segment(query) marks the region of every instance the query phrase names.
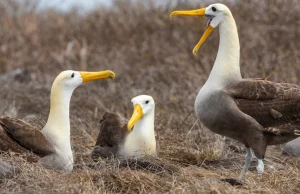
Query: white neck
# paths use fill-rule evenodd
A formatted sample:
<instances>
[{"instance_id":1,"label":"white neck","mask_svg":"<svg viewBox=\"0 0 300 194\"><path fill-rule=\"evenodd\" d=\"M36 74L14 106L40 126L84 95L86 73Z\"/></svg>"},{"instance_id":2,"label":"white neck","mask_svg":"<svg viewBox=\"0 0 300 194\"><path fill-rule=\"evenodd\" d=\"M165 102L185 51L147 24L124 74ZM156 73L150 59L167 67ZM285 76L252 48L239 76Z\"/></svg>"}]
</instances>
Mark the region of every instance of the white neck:
<instances>
[{"instance_id":1,"label":"white neck","mask_svg":"<svg viewBox=\"0 0 300 194\"><path fill-rule=\"evenodd\" d=\"M133 156L137 157L141 156L145 154L152 155L156 154L156 144L154 128L154 107L153 110L149 113L148 114L143 116L135 125L133 131L130 132L127 136L124 143L124 154L127 156Z\"/></svg>"},{"instance_id":2,"label":"white neck","mask_svg":"<svg viewBox=\"0 0 300 194\"><path fill-rule=\"evenodd\" d=\"M135 124L134 129L130 134L135 135L137 135L143 138L147 138L154 136L154 107L153 110L142 118Z\"/></svg>"},{"instance_id":3,"label":"white neck","mask_svg":"<svg viewBox=\"0 0 300 194\"><path fill-rule=\"evenodd\" d=\"M240 57L240 50L239 39L236 24L234 18L231 16L226 16L224 20L219 24L219 30L220 40L218 53L212 70L208 79L206 83L212 84L218 87L224 87L231 83L242 79L240 71L240 67L239 63Z\"/></svg>"},{"instance_id":4,"label":"white neck","mask_svg":"<svg viewBox=\"0 0 300 194\"><path fill-rule=\"evenodd\" d=\"M50 111L49 115L48 120L45 126L42 130L42 133L54 144L56 149L65 154L72 154L71 148L70 137L70 129L69 110L70 100L74 89L65 87L60 83L54 81L51 91L50 102Z\"/></svg>"}]
</instances>

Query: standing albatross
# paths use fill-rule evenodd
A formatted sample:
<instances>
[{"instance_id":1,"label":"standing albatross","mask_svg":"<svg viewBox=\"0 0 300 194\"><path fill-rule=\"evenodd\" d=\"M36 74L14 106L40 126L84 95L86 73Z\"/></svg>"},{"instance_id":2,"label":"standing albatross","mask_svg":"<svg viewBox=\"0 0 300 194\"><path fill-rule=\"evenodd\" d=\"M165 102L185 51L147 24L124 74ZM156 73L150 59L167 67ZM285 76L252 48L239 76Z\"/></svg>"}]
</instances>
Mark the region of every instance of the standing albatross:
<instances>
[{"instance_id":1,"label":"standing albatross","mask_svg":"<svg viewBox=\"0 0 300 194\"><path fill-rule=\"evenodd\" d=\"M141 96L134 97L131 101L134 107L133 113L131 118L126 125L126 123L123 118L116 114L110 113L105 113L101 121L100 131L97 140L95 147L92 153L92 157L94 161L97 161L99 157L107 158L113 156L123 158L132 157L136 158L140 158L146 155L150 155L157 156L155 133L154 128L154 113L155 105L154 101L152 97L147 95L139 95Z\"/></svg>"},{"instance_id":2,"label":"standing albatross","mask_svg":"<svg viewBox=\"0 0 300 194\"><path fill-rule=\"evenodd\" d=\"M71 148L70 137L69 107L72 94L75 89L76 88L83 83L95 80L113 78L115 77L114 72L108 70L97 72L81 72L69 70L60 73L56 78L52 86L50 100L50 111L47 123L41 131L29 124L19 119L7 117L0 117L0 151L13 151L19 153L33 152L35 155L40 156L39 163L46 168L50 169L59 170L72 171L73 167L73 156Z\"/></svg>"},{"instance_id":3,"label":"standing albatross","mask_svg":"<svg viewBox=\"0 0 300 194\"><path fill-rule=\"evenodd\" d=\"M270 81L259 79L242 79L240 71L240 47L237 29L235 21L229 9L224 4L213 4L205 8L187 11L175 11L170 14L170 17L177 15L190 16L204 16L209 19L207 28L200 40L193 50L193 54L196 54L198 50L205 40L218 25L220 40L218 53L212 70L207 81L199 92L195 101L195 110L197 118L208 128L213 132L238 140L246 146L246 160L240 178L242 179L245 175L252 159L252 150L258 159L257 172L262 175L264 169L264 165L263 161L266 149L268 145L282 144L300 136L300 87L294 84L282 83L275 83Z\"/></svg>"}]
</instances>

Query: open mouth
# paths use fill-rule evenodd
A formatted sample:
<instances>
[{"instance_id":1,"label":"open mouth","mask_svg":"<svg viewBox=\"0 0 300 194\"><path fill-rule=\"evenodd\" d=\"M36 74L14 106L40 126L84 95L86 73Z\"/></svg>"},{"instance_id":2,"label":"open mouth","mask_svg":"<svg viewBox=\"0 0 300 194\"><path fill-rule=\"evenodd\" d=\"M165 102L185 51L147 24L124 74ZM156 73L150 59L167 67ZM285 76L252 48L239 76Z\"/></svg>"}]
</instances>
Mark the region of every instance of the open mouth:
<instances>
[{"instance_id":1,"label":"open mouth","mask_svg":"<svg viewBox=\"0 0 300 194\"><path fill-rule=\"evenodd\" d=\"M216 17L216 13L206 14L205 15L206 9L207 8L202 8L200 9L195 10L179 11L173 11L170 15L170 20L173 16L177 15L188 16L200 16L198 17L206 16L204 17L208 18L207 27L204 33L201 38L197 44L194 48L193 50L193 54L196 55L197 52L201 46L207 38L212 32L216 26L218 22L219 21L213 21L217 23L213 24L215 23L212 23L212 20ZM210 13L209 11L208 13Z\"/></svg>"},{"instance_id":2,"label":"open mouth","mask_svg":"<svg viewBox=\"0 0 300 194\"><path fill-rule=\"evenodd\" d=\"M212 20L213 19L209 19L207 23L207 29L210 24Z\"/></svg>"},{"instance_id":3,"label":"open mouth","mask_svg":"<svg viewBox=\"0 0 300 194\"><path fill-rule=\"evenodd\" d=\"M215 16L211 15L205 14L205 17L209 19L207 23L207 27L208 27Z\"/></svg>"}]
</instances>

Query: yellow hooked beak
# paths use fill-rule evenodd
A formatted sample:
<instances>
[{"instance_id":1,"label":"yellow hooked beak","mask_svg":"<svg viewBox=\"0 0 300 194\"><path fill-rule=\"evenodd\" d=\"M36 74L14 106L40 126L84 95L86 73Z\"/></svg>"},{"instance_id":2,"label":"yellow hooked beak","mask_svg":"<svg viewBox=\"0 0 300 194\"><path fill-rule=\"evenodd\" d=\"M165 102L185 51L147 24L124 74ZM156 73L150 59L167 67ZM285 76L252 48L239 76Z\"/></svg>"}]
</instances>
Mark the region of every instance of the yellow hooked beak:
<instances>
[{"instance_id":1,"label":"yellow hooked beak","mask_svg":"<svg viewBox=\"0 0 300 194\"><path fill-rule=\"evenodd\" d=\"M172 17L176 15L189 16L198 16L202 17L205 16L205 12L206 8L201 8L201 9L185 11L173 11L170 15L170 19L172 19ZM193 54L196 55L197 52L201 46L207 38L210 35L214 28L210 25L209 25L206 30L202 36L200 40L194 48L193 50Z\"/></svg>"},{"instance_id":2,"label":"yellow hooked beak","mask_svg":"<svg viewBox=\"0 0 300 194\"><path fill-rule=\"evenodd\" d=\"M127 127L128 131L130 132L138 120L140 120L143 116L143 111L141 105L137 104L134 106L134 110L132 116L128 122Z\"/></svg>"},{"instance_id":3,"label":"yellow hooked beak","mask_svg":"<svg viewBox=\"0 0 300 194\"><path fill-rule=\"evenodd\" d=\"M206 8L202 8L200 9L195 10L179 11L173 11L170 15L170 19L172 19L172 17L177 15L186 16L198 16L202 17L206 14L205 13Z\"/></svg>"},{"instance_id":4,"label":"yellow hooked beak","mask_svg":"<svg viewBox=\"0 0 300 194\"><path fill-rule=\"evenodd\" d=\"M87 72L81 71L79 72L82 78L82 81L83 83L95 80L106 79L113 78L111 79L115 78L115 73L109 70L104 70L106 71L92 72Z\"/></svg>"}]
</instances>

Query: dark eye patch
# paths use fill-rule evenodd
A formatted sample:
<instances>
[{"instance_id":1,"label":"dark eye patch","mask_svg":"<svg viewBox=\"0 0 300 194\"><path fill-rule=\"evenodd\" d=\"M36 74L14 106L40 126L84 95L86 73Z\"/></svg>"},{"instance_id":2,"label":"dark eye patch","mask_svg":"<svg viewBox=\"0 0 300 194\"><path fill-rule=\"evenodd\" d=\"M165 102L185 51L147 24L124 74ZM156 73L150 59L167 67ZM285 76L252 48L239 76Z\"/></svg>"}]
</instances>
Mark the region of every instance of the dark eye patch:
<instances>
[{"instance_id":1,"label":"dark eye patch","mask_svg":"<svg viewBox=\"0 0 300 194\"><path fill-rule=\"evenodd\" d=\"M148 100L144 102L147 104L150 102Z\"/></svg>"},{"instance_id":2,"label":"dark eye patch","mask_svg":"<svg viewBox=\"0 0 300 194\"><path fill-rule=\"evenodd\" d=\"M76 74L72 73L71 78L74 78L74 75Z\"/></svg>"},{"instance_id":3,"label":"dark eye patch","mask_svg":"<svg viewBox=\"0 0 300 194\"><path fill-rule=\"evenodd\" d=\"M218 10L214 7L212 7L212 11L214 12Z\"/></svg>"}]
</instances>

